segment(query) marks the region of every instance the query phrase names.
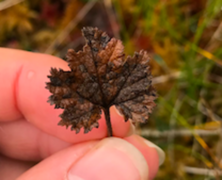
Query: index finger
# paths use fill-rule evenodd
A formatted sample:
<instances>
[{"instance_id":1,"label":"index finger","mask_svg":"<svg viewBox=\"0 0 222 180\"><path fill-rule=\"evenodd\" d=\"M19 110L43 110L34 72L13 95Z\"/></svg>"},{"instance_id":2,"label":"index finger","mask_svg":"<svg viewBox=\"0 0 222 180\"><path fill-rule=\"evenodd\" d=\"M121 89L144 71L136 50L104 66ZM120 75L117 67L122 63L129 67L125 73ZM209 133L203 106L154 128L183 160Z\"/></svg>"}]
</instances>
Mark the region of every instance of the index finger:
<instances>
[{"instance_id":1,"label":"index finger","mask_svg":"<svg viewBox=\"0 0 222 180\"><path fill-rule=\"evenodd\" d=\"M0 63L0 87L1 91L0 98L0 121L11 121L21 119L23 116L28 121L43 131L59 138L65 141L73 143L106 137L107 133L106 122L105 124L104 115L99 121L99 129L94 128L89 134L84 134L82 129L78 135L74 131L67 130L63 127L57 125L60 120L58 115L62 113L62 109L55 109L46 102L50 94L45 88L45 82L49 81L47 76L51 67L55 67L67 70L69 69L66 62L54 56L15 50L1 48L0 51L1 56ZM130 128L130 122L125 123L123 119L111 108L111 118L114 136L123 137L127 134Z\"/></svg>"}]
</instances>

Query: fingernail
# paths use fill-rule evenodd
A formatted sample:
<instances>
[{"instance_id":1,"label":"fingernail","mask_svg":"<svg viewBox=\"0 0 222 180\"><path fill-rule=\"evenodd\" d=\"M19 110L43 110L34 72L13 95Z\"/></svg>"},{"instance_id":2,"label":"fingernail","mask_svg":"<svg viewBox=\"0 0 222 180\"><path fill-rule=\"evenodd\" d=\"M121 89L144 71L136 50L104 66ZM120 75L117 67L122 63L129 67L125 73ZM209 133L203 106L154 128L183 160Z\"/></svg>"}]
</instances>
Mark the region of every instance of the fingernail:
<instances>
[{"instance_id":1,"label":"fingernail","mask_svg":"<svg viewBox=\"0 0 222 180\"><path fill-rule=\"evenodd\" d=\"M123 117L123 113L122 115L116 107L115 105L114 108L119 116Z\"/></svg>"},{"instance_id":2,"label":"fingernail","mask_svg":"<svg viewBox=\"0 0 222 180\"><path fill-rule=\"evenodd\" d=\"M126 136L126 137L130 136L135 133L135 127L132 123L131 121L130 123L130 127L128 132Z\"/></svg>"},{"instance_id":3,"label":"fingernail","mask_svg":"<svg viewBox=\"0 0 222 180\"><path fill-rule=\"evenodd\" d=\"M127 142L121 139L117 138L106 138L99 143L90 151L81 158L77 163L73 164L68 173L68 180L72 180L78 177L83 179L98 180L102 180L125 179L130 180L139 179L144 180L148 179L148 166L143 156L134 146Z\"/></svg>"},{"instance_id":4,"label":"fingernail","mask_svg":"<svg viewBox=\"0 0 222 180\"><path fill-rule=\"evenodd\" d=\"M165 155L164 151L157 146L151 142L147 140L144 140L146 144L150 147L151 147L155 148L158 154L159 160L159 166L162 165L165 159Z\"/></svg>"}]
</instances>

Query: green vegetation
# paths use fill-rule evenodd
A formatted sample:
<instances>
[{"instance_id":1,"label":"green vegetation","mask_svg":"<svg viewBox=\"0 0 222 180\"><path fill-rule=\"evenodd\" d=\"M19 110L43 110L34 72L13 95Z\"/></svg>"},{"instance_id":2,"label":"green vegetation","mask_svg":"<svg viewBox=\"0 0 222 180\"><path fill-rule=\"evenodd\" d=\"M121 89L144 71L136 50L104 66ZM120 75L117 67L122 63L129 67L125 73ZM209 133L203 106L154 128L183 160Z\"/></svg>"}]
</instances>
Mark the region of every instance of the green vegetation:
<instances>
[{"instance_id":1,"label":"green vegetation","mask_svg":"<svg viewBox=\"0 0 222 180\"><path fill-rule=\"evenodd\" d=\"M221 179L220 173L215 173L212 177L210 173L198 175L200 169L222 170L222 123L222 8L222 0L173 0L169 1L163 0L108 0L98 1L82 0L62 2L58 0L34 1L25 0L17 4L5 8L0 6L0 46L15 48L52 54L63 58L68 48L80 49L83 44L80 31L83 26L96 26L111 35L122 39L126 48L125 51L130 54L141 49L147 50L151 58L151 64L155 86L160 96L157 102L157 107L146 125L138 125L138 132L164 149L167 157L165 162L161 168L156 179L172 180L183 179Z\"/></svg>"}]
</instances>

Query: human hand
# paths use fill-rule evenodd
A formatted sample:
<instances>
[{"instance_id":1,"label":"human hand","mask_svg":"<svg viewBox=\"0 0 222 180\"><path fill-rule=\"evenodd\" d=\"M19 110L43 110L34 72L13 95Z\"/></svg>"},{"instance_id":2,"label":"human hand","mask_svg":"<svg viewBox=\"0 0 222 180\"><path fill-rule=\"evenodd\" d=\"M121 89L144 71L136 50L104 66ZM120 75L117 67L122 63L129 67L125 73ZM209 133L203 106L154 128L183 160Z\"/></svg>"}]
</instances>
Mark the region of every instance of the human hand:
<instances>
[{"instance_id":1,"label":"human hand","mask_svg":"<svg viewBox=\"0 0 222 180\"><path fill-rule=\"evenodd\" d=\"M114 109L111 109L111 117L114 137L110 138L105 138L107 134L107 129L104 117L99 121L99 129L95 128L86 135L82 131L78 134L57 125L60 119L57 115L61 114L62 109L55 109L46 102L49 96L49 92L45 88L45 82L48 81L47 76L51 67L59 67L63 69L68 69L67 63L58 58L47 55L15 50L0 48L0 112L0 180L7 180L15 179L22 180L42 180L46 179L61 180L119 180L117 179L125 180L142 180L153 179L157 172L159 166L164 160L164 155L163 151L148 141L137 135L133 134L133 127L130 122L124 122L123 118L118 115Z\"/></svg>"}]
</instances>

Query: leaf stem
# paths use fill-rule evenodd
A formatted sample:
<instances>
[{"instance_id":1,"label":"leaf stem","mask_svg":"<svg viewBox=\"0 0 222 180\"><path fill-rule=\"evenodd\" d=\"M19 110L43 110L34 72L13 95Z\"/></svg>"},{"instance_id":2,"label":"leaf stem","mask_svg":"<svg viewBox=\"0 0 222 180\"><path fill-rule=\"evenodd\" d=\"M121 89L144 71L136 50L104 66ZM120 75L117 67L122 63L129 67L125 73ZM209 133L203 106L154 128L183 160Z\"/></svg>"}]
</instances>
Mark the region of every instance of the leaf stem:
<instances>
[{"instance_id":1,"label":"leaf stem","mask_svg":"<svg viewBox=\"0 0 222 180\"><path fill-rule=\"evenodd\" d=\"M112 137L112 127L110 119L110 113L109 108L104 108L103 110L104 112L106 121L108 133L108 137Z\"/></svg>"}]
</instances>

